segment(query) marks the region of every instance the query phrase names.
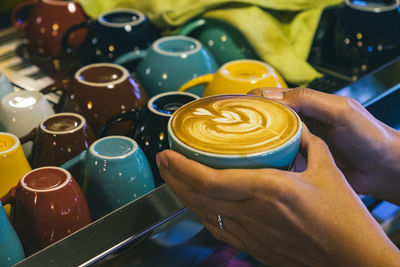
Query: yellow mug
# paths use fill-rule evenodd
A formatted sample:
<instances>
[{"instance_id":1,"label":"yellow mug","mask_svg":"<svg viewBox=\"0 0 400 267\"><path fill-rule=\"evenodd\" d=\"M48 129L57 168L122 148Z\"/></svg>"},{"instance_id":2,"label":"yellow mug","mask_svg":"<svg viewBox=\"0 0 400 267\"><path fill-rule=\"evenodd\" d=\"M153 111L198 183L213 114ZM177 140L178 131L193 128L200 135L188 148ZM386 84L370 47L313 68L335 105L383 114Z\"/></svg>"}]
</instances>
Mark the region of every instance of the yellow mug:
<instances>
[{"instance_id":1,"label":"yellow mug","mask_svg":"<svg viewBox=\"0 0 400 267\"><path fill-rule=\"evenodd\" d=\"M270 87L287 88L287 86L280 74L269 65L262 61L245 59L243 60L236 60L228 62L219 68L217 72L213 74L208 74L200 76L189 81L182 85L179 89L179 91L185 91L195 86L202 85L206 85L202 95L207 96L223 94L247 94L251 89L262 87Z\"/></svg>"},{"instance_id":2,"label":"yellow mug","mask_svg":"<svg viewBox=\"0 0 400 267\"><path fill-rule=\"evenodd\" d=\"M0 196L5 194L13 187L17 185L19 181L25 174L31 170L31 168L26 158L19 140L15 135L8 133L4 132L0 132ZM10 205L6 205L4 208L8 216L10 215Z\"/></svg>"}]
</instances>

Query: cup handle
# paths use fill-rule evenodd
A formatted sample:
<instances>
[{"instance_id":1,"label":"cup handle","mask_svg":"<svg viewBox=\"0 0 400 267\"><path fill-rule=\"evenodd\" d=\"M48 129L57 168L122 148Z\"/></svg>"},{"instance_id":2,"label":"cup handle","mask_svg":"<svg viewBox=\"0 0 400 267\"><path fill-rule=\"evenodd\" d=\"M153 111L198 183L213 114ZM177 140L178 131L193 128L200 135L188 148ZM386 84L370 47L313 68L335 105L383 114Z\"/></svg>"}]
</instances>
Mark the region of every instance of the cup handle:
<instances>
[{"instance_id":1,"label":"cup handle","mask_svg":"<svg viewBox=\"0 0 400 267\"><path fill-rule=\"evenodd\" d=\"M187 36L191 34L194 31L201 27L207 23L207 20L203 18L199 19L197 19L193 21L190 22L184 26L180 29L177 35L182 35Z\"/></svg>"},{"instance_id":2,"label":"cup handle","mask_svg":"<svg viewBox=\"0 0 400 267\"><path fill-rule=\"evenodd\" d=\"M83 164L81 163L86 159L87 155L87 150L85 150L73 158L62 164L60 167L64 169L69 170L75 166L79 164Z\"/></svg>"},{"instance_id":3,"label":"cup handle","mask_svg":"<svg viewBox=\"0 0 400 267\"><path fill-rule=\"evenodd\" d=\"M180 87L178 91L185 91L193 87L200 85L205 85L209 84L212 80L215 74L211 73L210 74L206 74L193 79L185 83Z\"/></svg>"},{"instance_id":4,"label":"cup handle","mask_svg":"<svg viewBox=\"0 0 400 267\"><path fill-rule=\"evenodd\" d=\"M17 186L14 186L4 195L0 198L0 201L3 206L9 204L13 207L14 205L15 207L17 191ZM12 207L10 215L10 221L13 226L15 223L14 209Z\"/></svg>"},{"instance_id":5,"label":"cup handle","mask_svg":"<svg viewBox=\"0 0 400 267\"><path fill-rule=\"evenodd\" d=\"M30 141L34 142L35 140L35 138L38 132L38 130L39 129L35 128L30 131L32 132L30 132L26 135L20 138L18 139L20 139L20 143L23 144L24 144Z\"/></svg>"},{"instance_id":6,"label":"cup handle","mask_svg":"<svg viewBox=\"0 0 400 267\"><path fill-rule=\"evenodd\" d=\"M11 14L11 20L14 27L19 30L24 30L26 27L27 23L26 19L25 21L22 21L18 14L20 11L22 9L27 7L36 5L38 2L38 0L31 0L21 3L14 8Z\"/></svg>"},{"instance_id":7,"label":"cup handle","mask_svg":"<svg viewBox=\"0 0 400 267\"><path fill-rule=\"evenodd\" d=\"M128 120L134 122L133 129L131 129L131 133L135 133L135 128L139 119L141 115L142 110L140 109L133 109L126 112L118 114L109 119L101 128L98 135L98 139L106 136L111 127L118 124Z\"/></svg>"},{"instance_id":8,"label":"cup handle","mask_svg":"<svg viewBox=\"0 0 400 267\"><path fill-rule=\"evenodd\" d=\"M114 63L120 65L124 65L132 61L137 61L141 60L146 57L147 53L147 50L135 50L137 51L132 51L124 54L115 59Z\"/></svg>"},{"instance_id":9,"label":"cup handle","mask_svg":"<svg viewBox=\"0 0 400 267\"><path fill-rule=\"evenodd\" d=\"M89 28L89 27L93 22L93 20L88 20L81 23L75 25L68 29L65 33L62 38L62 46L65 52L69 54L76 54L80 47L76 48L72 48L68 43L70 35L71 34L75 31L82 28Z\"/></svg>"}]
</instances>

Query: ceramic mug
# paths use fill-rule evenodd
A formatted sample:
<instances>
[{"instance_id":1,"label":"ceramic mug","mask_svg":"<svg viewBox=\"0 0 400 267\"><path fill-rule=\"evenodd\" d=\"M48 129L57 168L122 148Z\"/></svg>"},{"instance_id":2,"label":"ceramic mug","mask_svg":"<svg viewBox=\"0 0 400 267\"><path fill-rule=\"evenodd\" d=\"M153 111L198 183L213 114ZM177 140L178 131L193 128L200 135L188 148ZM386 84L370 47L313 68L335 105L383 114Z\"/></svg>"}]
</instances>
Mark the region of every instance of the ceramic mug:
<instances>
[{"instance_id":1,"label":"ceramic mug","mask_svg":"<svg viewBox=\"0 0 400 267\"><path fill-rule=\"evenodd\" d=\"M346 62L346 66L349 66L355 69L353 72L369 71L383 64L396 57L400 54L400 26L393 25L400 25L399 0L377 1L368 1L345 0L338 13L334 28L334 45L336 57L342 62Z\"/></svg>"},{"instance_id":2,"label":"ceramic mug","mask_svg":"<svg viewBox=\"0 0 400 267\"><path fill-rule=\"evenodd\" d=\"M103 137L106 136L109 129L113 126L124 121L128 120L133 122L133 127L129 135L129 136L133 138L143 150L148 160L154 175L155 185L158 186L164 183L159 173L156 161L156 154L162 150L169 149L167 125L168 125L168 120L176 109L183 105L199 98L197 95L186 92L165 92L152 97L148 102L145 109L140 109L128 111L115 116L106 122L100 131L99 137Z\"/></svg>"},{"instance_id":3,"label":"ceramic mug","mask_svg":"<svg viewBox=\"0 0 400 267\"><path fill-rule=\"evenodd\" d=\"M14 229L11 224L3 207L0 200L0 265L5 267L12 266L18 262L25 258L23 248L20 240Z\"/></svg>"},{"instance_id":4,"label":"ceramic mug","mask_svg":"<svg viewBox=\"0 0 400 267\"><path fill-rule=\"evenodd\" d=\"M149 47L153 41L157 39L159 35L157 30L142 12L132 9L115 9L99 15L98 20L90 20L74 26L67 31L63 38L63 46L66 52L79 55L79 57L84 63L107 62L111 62L119 56L132 50L145 49ZM71 35L76 31L83 28L87 28L88 30L85 40L78 48L73 48L69 46L68 41Z\"/></svg>"},{"instance_id":5,"label":"ceramic mug","mask_svg":"<svg viewBox=\"0 0 400 267\"><path fill-rule=\"evenodd\" d=\"M5 74L0 72L0 99L6 95L14 91L12 86L8 79L7 78Z\"/></svg>"},{"instance_id":6,"label":"ceramic mug","mask_svg":"<svg viewBox=\"0 0 400 267\"><path fill-rule=\"evenodd\" d=\"M214 58L208 50L197 40L193 38L184 36L169 36L161 38L154 42L149 50L142 50L129 52L116 59L115 63L123 65L133 61L140 61L134 71L135 75L141 83L150 97L168 91L177 91L182 84L198 76L209 73L215 72L218 68ZM201 95L201 92L194 92Z\"/></svg>"},{"instance_id":7,"label":"ceramic mug","mask_svg":"<svg viewBox=\"0 0 400 267\"><path fill-rule=\"evenodd\" d=\"M274 70L271 66L261 61L253 60L235 60L222 65L217 72L213 74L207 74L193 79L180 86L179 91L185 91L195 86L202 85L206 85L202 95L207 96L222 94L245 94L254 88L265 87L271 87L288 88L285 82L278 72Z\"/></svg>"},{"instance_id":8,"label":"ceramic mug","mask_svg":"<svg viewBox=\"0 0 400 267\"><path fill-rule=\"evenodd\" d=\"M217 169L236 168L278 168L288 170L298 151L300 144L302 128L302 124L298 115L288 107L280 103L258 96L235 94L237 95L219 95L200 98L181 107L174 113L169 121L168 129L170 148L193 160Z\"/></svg>"},{"instance_id":9,"label":"ceramic mug","mask_svg":"<svg viewBox=\"0 0 400 267\"><path fill-rule=\"evenodd\" d=\"M188 23L181 28L178 34L181 35L191 36L198 40L212 53L218 64L220 66L232 60L245 59L260 59L257 55L242 33L235 28L224 22L218 20L199 18L201 19L196 19Z\"/></svg>"},{"instance_id":10,"label":"ceramic mug","mask_svg":"<svg viewBox=\"0 0 400 267\"><path fill-rule=\"evenodd\" d=\"M17 184L21 177L31 170L31 166L30 166L21 146L19 139L15 135L8 133L0 132L0 174L1 172L0 181L0 195L7 193L11 188ZM10 213L10 208L8 205L4 207L8 215Z\"/></svg>"},{"instance_id":11,"label":"ceramic mug","mask_svg":"<svg viewBox=\"0 0 400 267\"><path fill-rule=\"evenodd\" d=\"M152 172L148 162L142 150L133 139L121 136L109 136L98 140L92 144L88 150L84 151L74 158L61 165L62 168L69 169L79 164L82 164L83 172L83 190L86 196L91 212L93 220L95 220L132 201L138 198L154 189L154 182Z\"/></svg>"},{"instance_id":12,"label":"ceramic mug","mask_svg":"<svg viewBox=\"0 0 400 267\"><path fill-rule=\"evenodd\" d=\"M27 135L21 138L20 139L21 143L25 143L29 141L33 141L32 155L31 153L30 161L33 168L48 166L58 166L77 155L88 148L96 139L94 134L84 117L76 113L57 113L46 118L40 123L39 127L35 128ZM77 180L78 184L81 184L80 177L81 170L78 165L77 167L70 170L73 177Z\"/></svg>"},{"instance_id":13,"label":"ceramic mug","mask_svg":"<svg viewBox=\"0 0 400 267\"><path fill-rule=\"evenodd\" d=\"M0 112L0 122L2 130L8 132L15 134L19 138L28 134L30 130L37 126L45 118L54 114L53 108L42 93L32 91L20 91L16 92L13 92L5 96L1 99ZM30 142L23 145L24 153L29 157L32 147L32 143Z\"/></svg>"},{"instance_id":14,"label":"ceramic mug","mask_svg":"<svg viewBox=\"0 0 400 267\"><path fill-rule=\"evenodd\" d=\"M28 49L32 52L36 54L55 57L61 57L65 54L61 44L62 37L67 29L78 23L85 21L87 17L83 9L79 3L75 1L41 0L27 0L16 7L13 11L11 18L13 24L15 28L25 31L28 42ZM81 43L84 40L85 32L79 31L70 37L70 43L75 47ZM24 19L26 11L26 10L30 10L28 17Z\"/></svg>"},{"instance_id":15,"label":"ceramic mug","mask_svg":"<svg viewBox=\"0 0 400 267\"><path fill-rule=\"evenodd\" d=\"M33 170L24 175L16 186L11 189L8 193L1 198L2 203L12 204L12 214L11 219L17 233L20 238L27 256L32 254L54 243L91 223L91 218L88 206L85 198L79 186L69 172L58 167L41 167Z\"/></svg>"},{"instance_id":16,"label":"ceramic mug","mask_svg":"<svg viewBox=\"0 0 400 267\"><path fill-rule=\"evenodd\" d=\"M122 112L135 108L140 108L144 106L148 100L146 92L142 88L140 84L134 79L124 67L115 64L107 63L97 63L85 66L79 69L75 74L73 79L71 80L60 101L61 112L69 112L78 113L84 116L96 135L103 124L113 116ZM122 127L113 134L125 134L128 129Z\"/></svg>"}]
</instances>

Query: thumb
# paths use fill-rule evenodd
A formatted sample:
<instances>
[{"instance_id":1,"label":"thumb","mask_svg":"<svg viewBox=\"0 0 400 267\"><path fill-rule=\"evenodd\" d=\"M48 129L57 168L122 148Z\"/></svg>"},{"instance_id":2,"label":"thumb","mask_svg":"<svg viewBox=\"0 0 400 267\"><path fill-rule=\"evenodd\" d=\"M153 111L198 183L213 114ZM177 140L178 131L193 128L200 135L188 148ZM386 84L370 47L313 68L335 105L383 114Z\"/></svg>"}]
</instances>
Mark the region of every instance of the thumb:
<instances>
[{"instance_id":1,"label":"thumb","mask_svg":"<svg viewBox=\"0 0 400 267\"><path fill-rule=\"evenodd\" d=\"M256 88L248 93L261 96L278 101L290 107L294 110L301 116L309 117L327 124L336 124L348 108L350 101L348 98L341 96L329 94L306 88L283 89L281 88Z\"/></svg>"}]
</instances>

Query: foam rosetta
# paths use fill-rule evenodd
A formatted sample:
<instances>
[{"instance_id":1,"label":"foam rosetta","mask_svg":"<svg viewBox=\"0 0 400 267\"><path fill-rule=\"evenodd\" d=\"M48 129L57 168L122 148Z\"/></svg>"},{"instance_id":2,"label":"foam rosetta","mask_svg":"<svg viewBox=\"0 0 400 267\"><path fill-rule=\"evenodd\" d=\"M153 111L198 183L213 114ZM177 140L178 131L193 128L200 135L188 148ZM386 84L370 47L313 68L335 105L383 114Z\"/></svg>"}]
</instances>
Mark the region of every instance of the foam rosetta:
<instances>
[{"instance_id":1,"label":"foam rosetta","mask_svg":"<svg viewBox=\"0 0 400 267\"><path fill-rule=\"evenodd\" d=\"M298 129L299 125L298 119L294 112L282 104L259 97L246 95L220 95L218 96L208 97L197 100L190 103L177 110L174 114L171 120L171 126L176 137L185 144L199 150L217 154L236 155L244 155L268 151L281 145L288 141L294 136Z\"/></svg>"}]
</instances>

